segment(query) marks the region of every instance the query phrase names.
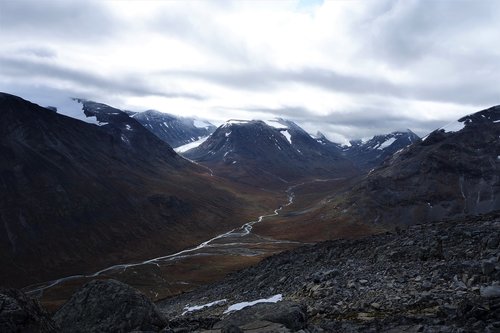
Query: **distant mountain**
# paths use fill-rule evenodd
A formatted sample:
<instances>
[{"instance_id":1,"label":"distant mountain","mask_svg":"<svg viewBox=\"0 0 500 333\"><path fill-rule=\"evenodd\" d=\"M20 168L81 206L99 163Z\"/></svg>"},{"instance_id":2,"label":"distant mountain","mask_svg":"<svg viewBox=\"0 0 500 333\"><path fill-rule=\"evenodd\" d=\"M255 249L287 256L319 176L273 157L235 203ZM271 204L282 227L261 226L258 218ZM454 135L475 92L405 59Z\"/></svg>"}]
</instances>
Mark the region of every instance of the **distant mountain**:
<instances>
[{"instance_id":1,"label":"distant mountain","mask_svg":"<svg viewBox=\"0 0 500 333\"><path fill-rule=\"evenodd\" d=\"M131 117L125 112L121 110L102 103L80 99L75 99L75 101L81 104L84 115L91 120L89 122L99 125L104 130L112 135L116 140L120 140L127 145L139 151L143 151L147 147L146 149L154 149L160 146L163 152L167 145L163 144L155 137L149 133L148 129L144 127L141 123ZM174 154L173 150L169 148L170 154Z\"/></svg>"},{"instance_id":2,"label":"distant mountain","mask_svg":"<svg viewBox=\"0 0 500 333\"><path fill-rule=\"evenodd\" d=\"M368 171L382 164L384 160L391 156L398 151L408 146L421 140L417 135L410 130L398 131L387 134L377 135L368 140L354 140L350 142L351 145L342 149L344 155L354 163L358 167L363 170Z\"/></svg>"},{"instance_id":3,"label":"distant mountain","mask_svg":"<svg viewBox=\"0 0 500 333\"><path fill-rule=\"evenodd\" d=\"M180 157L166 144L125 113L102 104L84 101L84 112L103 126L97 126L67 117L12 95L0 93L0 266L0 284L20 286L76 273L91 272L113 264L149 258L192 246L218 233L234 227L247 219L253 206L228 190L227 184L207 174L206 170Z\"/></svg>"},{"instance_id":4,"label":"distant mountain","mask_svg":"<svg viewBox=\"0 0 500 333\"><path fill-rule=\"evenodd\" d=\"M184 156L214 169L216 173L239 181L252 184L271 185L283 184L294 180L318 177L341 177L354 174L357 170L353 166L340 152L326 147L314 139L295 123L281 118L267 121L253 120L231 120L222 125L205 141L197 147L185 152Z\"/></svg>"},{"instance_id":5,"label":"distant mountain","mask_svg":"<svg viewBox=\"0 0 500 333\"><path fill-rule=\"evenodd\" d=\"M178 117L173 115L153 110L149 110L142 112L136 112L118 109L102 103L78 98L73 98L73 103L66 103L63 108L48 107L49 109L82 121L102 126L112 127L119 135L124 134L124 139L129 138L137 128L138 123L172 147L178 147L200 139L209 135L217 128L209 122L193 118Z\"/></svg>"},{"instance_id":6,"label":"distant mountain","mask_svg":"<svg viewBox=\"0 0 500 333\"><path fill-rule=\"evenodd\" d=\"M374 170L351 191L344 202L335 208L356 219L375 222L409 224L465 215L486 213L500 209L500 105L464 117L455 122L433 132L422 140L395 154L380 167Z\"/></svg>"},{"instance_id":7,"label":"distant mountain","mask_svg":"<svg viewBox=\"0 0 500 333\"><path fill-rule=\"evenodd\" d=\"M211 134L216 128L213 124L193 118L181 118L165 113L153 110L150 110L131 114L132 117L162 140L175 148L198 140Z\"/></svg>"}]
</instances>

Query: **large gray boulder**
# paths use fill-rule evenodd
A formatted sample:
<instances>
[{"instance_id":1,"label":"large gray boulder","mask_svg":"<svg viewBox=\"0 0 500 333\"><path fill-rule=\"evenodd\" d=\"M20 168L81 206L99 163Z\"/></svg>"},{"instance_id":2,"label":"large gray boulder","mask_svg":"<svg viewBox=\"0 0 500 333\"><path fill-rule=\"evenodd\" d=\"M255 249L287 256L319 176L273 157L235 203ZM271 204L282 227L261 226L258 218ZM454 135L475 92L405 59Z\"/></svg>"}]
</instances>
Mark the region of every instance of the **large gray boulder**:
<instances>
[{"instance_id":1,"label":"large gray boulder","mask_svg":"<svg viewBox=\"0 0 500 333\"><path fill-rule=\"evenodd\" d=\"M63 332L119 332L142 331L158 331L167 325L167 321L162 316L154 304L144 295L135 289L125 284L115 280L94 280L85 285L71 297L55 315L54 319L60 326Z\"/></svg>"},{"instance_id":2,"label":"large gray boulder","mask_svg":"<svg viewBox=\"0 0 500 333\"><path fill-rule=\"evenodd\" d=\"M213 329L219 329L226 330L230 327L238 327L243 329L246 331L251 329L248 327L254 327L262 326L263 323L271 323L278 324L275 326L283 326L284 332L287 329L293 331L297 331L306 327L307 325L307 319L306 310L303 305L288 301L282 301L284 302L272 303L264 303L255 305L230 314L224 319L215 325Z\"/></svg>"},{"instance_id":3,"label":"large gray boulder","mask_svg":"<svg viewBox=\"0 0 500 333\"><path fill-rule=\"evenodd\" d=\"M50 333L58 331L55 324L45 310L43 310L37 301L32 299L20 291L15 289L0 289L0 332L4 333L17 332L31 332Z\"/></svg>"}]
</instances>

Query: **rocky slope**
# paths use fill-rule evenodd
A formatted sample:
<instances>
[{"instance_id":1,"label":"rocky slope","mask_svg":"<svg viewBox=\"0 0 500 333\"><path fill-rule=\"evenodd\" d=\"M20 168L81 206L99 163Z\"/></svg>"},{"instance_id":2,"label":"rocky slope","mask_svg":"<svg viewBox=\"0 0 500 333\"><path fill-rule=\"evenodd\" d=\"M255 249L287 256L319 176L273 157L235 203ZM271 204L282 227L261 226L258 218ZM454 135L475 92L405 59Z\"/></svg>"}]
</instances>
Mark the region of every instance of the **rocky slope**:
<instances>
[{"instance_id":1,"label":"rocky slope","mask_svg":"<svg viewBox=\"0 0 500 333\"><path fill-rule=\"evenodd\" d=\"M433 132L421 142L414 144L394 155L381 166L369 174L344 197L333 200L331 207L339 215L348 215L354 219L366 221L405 224L419 223L449 217L485 213L500 209L500 107L496 106L462 118L446 127Z\"/></svg>"},{"instance_id":2,"label":"rocky slope","mask_svg":"<svg viewBox=\"0 0 500 333\"><path fill-rule=\"evenodd\" d=\"M220 282L181 296L158 303L160 308L170 320L170 327L184 327L186 331L235 332L414 332L496 332L500 327L500 212L490 215L411 226L392 233L379 234L358 240L337 240L300 248L271 257L252 267L232 275ZM264 299L280 293L285 300L274 304L262 304L240 311L225 313L234 303ZM215 301L219 302L201 309L194 309L195 305L210 304Z\"/></svg>"},{"instance_id":3,"label":"rocky slope","mask_svg":"<svg viewBox=\"0 0 500 333\"><path fill-rule=\"evenodd\" d=\"M5 332L38 330L44 332L98 332L102 331L125 332L135 331L162 332L302 332L384 332L388 333L405 332L497 332L500 327L500 211L487 215L416 225L356 240L337 240L302 247L267 258L257 265L231 275L224 280L154 305L145 296L124 284L113 280L91 282L81 288L51 319L36 302L15 290L0 290L0 328Z\"/></svg>"},{"instance_id":4,"label":"rocky slope","mask_svg":"<svg viewBox=\"0 0 500 333\"><path fill-rule=\"evenodd\" d=\"M276 119L269 121L251 120L230 120L218 128L207 140L197 147L186 152L183 155L213 169L216 174L245 183L270 186L282 186L287 183L303 179L319 177L339 177L350 176L356 173L357 169L337 151L325 147L293 122L281 119Z\"/></svg>"},{"instance_id":5,"label":"rocky slope","mask_svg":"<svg viewBox=\"0 0 500 333\"><path fill-rule=\"evenodd\" d=\"M113 264L133 261L167 254L186 247L195 245L215 234L228 230L255 215L253 204L245 200L243 194L235 194L226 183L209 175L206 170L180 157L166 144L125 114L113 114L108 118L101 118L101 123L108 121L107 125L97 126L64 116L12 95L0 93L0 203L0 284L19 287L24 285L78 273L93 272Z\"/></svg>"}]
</instances>

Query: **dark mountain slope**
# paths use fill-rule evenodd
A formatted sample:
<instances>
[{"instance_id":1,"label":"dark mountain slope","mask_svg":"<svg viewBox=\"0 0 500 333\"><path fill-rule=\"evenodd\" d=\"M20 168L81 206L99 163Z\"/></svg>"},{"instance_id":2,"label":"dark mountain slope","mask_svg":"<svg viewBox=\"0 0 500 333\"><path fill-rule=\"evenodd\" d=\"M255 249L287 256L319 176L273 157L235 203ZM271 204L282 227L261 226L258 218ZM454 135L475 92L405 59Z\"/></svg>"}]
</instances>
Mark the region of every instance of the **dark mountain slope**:
<instances>
[{"instance_id":1,"label":"dark mountain slope","mask_svg":"<svg viewBox=\"0 0 500 333\"><path fill-rule=\"evenodd\" d=\"M171 148L140 125L128 128L135 120L124 124L121 134L113 127L91 125L59 114L9 94L0 94L0 266L0 284L19 286L72 274L92 271L113 264L165 254L197 243L212 235L248 220L249 211L255 207L227 190L228 186L206 173L206 169L197 166L176 155ZM122 139L122 133L134 133L126 140Z\"/></svg>"},{"instance_id":2,"label":"dark mountain slope","mask_svg":"<svg viewBox=\"0 0 500 333\"><path fill-rule=\"evenodd\" d=\"M210 134L217 128L209 123L190 118L181 118L168 114L153 110L148 110L146 111L132 114L132 117L153 133L159 138L173 147L178 147L197 140Z\"/></svg>"},{"instance_id":3,"label":"dark mountain slope","mask_svg":"<svg viewBox=\"0 0 500 333\"><path fill-rule=\"evenodd\" d=\"M199 146L184 153L186 157L208 166L217 174L246 183L259 185L276 186L302 179L318 177L341 177L354 174L356 170L351 163L338 153L326 149L293 122L279 119L265 122L259 120L247 121L232 120L219 127L208 139Z\"/></svg>"},{"instance_id":4,"label":"dark mountain slope","mask_svg":"<svg viewBox=\"0 0 500 333\"><path fill-rule=\"evenodd\" d=\"M154 135L151 135L149 131L136 120L131 117L125 112L105 104L79 99L75 100L82 104L82 110L87 117L95 117L101 129L112 135L116 142L121 141L126 146L139 154L145 153L144 150L148 150L148 153L163 155L167 154L172 157L176 155L170 146Z\"/></svg>"},{"instance_id":5,"label":"dark mountain slope","mask_svg":"<svg viewBox=\"0 0 500 333\"><path fill-rule=\"evenodd\" d=\"M366 221L400 223L407 224L469 214L480 214L500 209L500 107L497 106L462 118L455 123L433 132L421 142L413 145L396 154L381 167L372 172L354 188L345 201L340 204L339 209L352 216Z\"/></svg>"}]
</instances>

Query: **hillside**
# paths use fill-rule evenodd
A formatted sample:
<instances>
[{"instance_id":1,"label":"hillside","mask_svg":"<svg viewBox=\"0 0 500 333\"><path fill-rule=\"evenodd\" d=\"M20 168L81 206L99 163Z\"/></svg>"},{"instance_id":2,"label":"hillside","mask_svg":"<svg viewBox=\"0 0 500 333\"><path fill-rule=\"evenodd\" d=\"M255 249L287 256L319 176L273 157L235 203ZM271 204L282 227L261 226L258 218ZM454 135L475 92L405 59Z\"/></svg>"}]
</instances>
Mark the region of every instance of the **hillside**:
<instances>
[{"instance_id":1,"label":"hillside","mask_svg":"<svg viewBox=\"0 0 500 333\"><path fill-rule=\"evenodd\" d=\"M234 190L223 181L209 175L206 169L189 162L175 153L172 148L145 129L133 119L123 116L124 122L99 126L82 122L59 114L12 95L0 94L0 209L0 262L1 266L0 283L4 285L22 286L76 273L91 272L113 264L154 257L197 244L209 237L239 224L255 214L255 208L263 209L260 204L248 200L244 189Z\"/></svg>"}]
</instances>

